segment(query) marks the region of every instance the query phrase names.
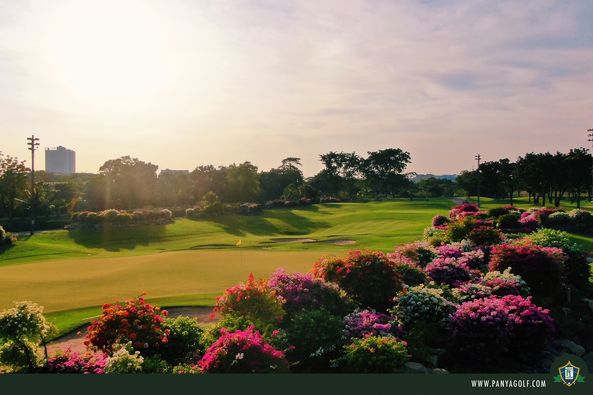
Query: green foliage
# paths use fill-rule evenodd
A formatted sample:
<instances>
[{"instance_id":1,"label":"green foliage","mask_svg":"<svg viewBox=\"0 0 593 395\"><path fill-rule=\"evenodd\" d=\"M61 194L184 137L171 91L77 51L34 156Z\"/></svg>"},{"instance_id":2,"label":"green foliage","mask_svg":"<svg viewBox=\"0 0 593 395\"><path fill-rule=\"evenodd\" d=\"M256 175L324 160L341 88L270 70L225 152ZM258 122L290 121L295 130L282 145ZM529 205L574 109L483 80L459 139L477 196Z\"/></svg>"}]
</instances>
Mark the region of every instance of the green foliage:
<instances>
[{"instance_id":1,"label":"green foliage","mask_svg":"<svg viewBox=\"0 0 593 395\"><path fill-rule=\"evenodd\" d=\"M294 347L287 351L287 359L292 362L299 363L293 367L295 371L320 372L328 371L330 368L330 363L338 354L343 342L342 336L343 324L343 317L335 315L323 308L311 310L302 310L293 314L284 327L288 343Z\"/></svg>"},{"instance_id":2,"label":"green foliage","mask_svg":"<svg viewBox=\"0 0 593 395\"><path fill-rule=\"evenodd\" d=\"M498 217L497 222L498 227L504 229L513 229L518 227L519 223L520 215L516 213L507 213L509 214L505 214Z\"/></svg>"},{"instance_id":3,"label":"green foliage","mask_svg":"<svg viewBox=\"0 0 593 395\"><path fill-rule=\"evenodd\" d=\"M174 319L167 318L164 323L163 327L170 330L167 343L162 347L161 354L161 358L173 365L191 362L198 355L203 354L205 348L202 343L202 337L203 331L194 317L180 316Z\"/></svg>"},{"instance_id":4,"label":"green foliage","mask_svg":"<svg viewBox=\"0 0 593 395\"><path fill-rule=\"evenodd\" d=\"M572 241L568 233L563 231L547 228L541 228L527 236L534 244L545 247L555 247L560 248L566 252L571 251L577 251L578 249L577 245Z\"/></svg>"},{"instance_id":5,"label":"green foliage","mask_svg":"<svg viewBox=\"0 0 593 395\"><path fill-rule=\"evenodd\" d=\"M408 355L406 347L404 343L392 337L369 336L364 338L354 340L352 343L344 347L344 355L341 360L344 367L347 371L355 373L391 373L400 368L408 361Z\"/></svg>"}]
</instances>

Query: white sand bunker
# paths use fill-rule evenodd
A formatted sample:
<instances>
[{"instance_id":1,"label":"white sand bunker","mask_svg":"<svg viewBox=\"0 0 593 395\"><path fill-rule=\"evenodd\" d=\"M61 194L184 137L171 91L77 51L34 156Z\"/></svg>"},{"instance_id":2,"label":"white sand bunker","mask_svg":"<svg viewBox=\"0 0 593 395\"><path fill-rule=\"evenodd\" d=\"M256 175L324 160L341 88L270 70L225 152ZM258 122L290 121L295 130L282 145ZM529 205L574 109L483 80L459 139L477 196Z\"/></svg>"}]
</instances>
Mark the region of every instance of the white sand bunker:
<instances>
[{"instance_id":1,"label":"white sand bunker","mask_svg":"<svg viewBox=\"0 0 593 395\"><path fill-rule=\"evenodd\" d=\"M341 246L347 245L351 245L356 243L356 241L347 239L337 239L323 240L319 240L308 238L274 238L269 240L274 243L320 243L336 245Z\"/></svg>"}]
</instances>

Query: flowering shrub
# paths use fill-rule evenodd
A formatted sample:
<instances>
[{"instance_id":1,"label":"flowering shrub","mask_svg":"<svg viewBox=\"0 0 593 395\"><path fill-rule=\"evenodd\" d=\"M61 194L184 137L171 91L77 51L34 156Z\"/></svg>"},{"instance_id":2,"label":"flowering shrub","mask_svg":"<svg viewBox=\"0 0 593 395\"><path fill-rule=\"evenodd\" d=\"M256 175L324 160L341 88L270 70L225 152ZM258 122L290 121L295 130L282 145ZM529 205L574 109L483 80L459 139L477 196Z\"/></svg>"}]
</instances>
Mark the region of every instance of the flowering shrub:
<instances>
[{"instance_id":1,"label":"flowering shrub","mask_svg":"<svg viewBox=\"0 0 593 395\"><path fill-rule=\"evenodd\" d=\"M554 331L554 324L548 310L543 309L533 304L530 299L515 295L508 295L501 298L495 296L463 303L452 315L450 325L452 340L450 351L455 357L455 362L467 369L489 370L496 367L507 368L524 359L533 361L535 356L539 355L546 347L551 338Z\"/></svg>"},{"instance_id":2,"label":"flowering shrub","mask_svg":"<svg viewBox=\"0 0 593 395\"><path fill-rule=\"evenodd\" d=\"M283 304L283 299L278 296L275 290L268 285L268 281L264 279L256 280L252 273L250 274L246 283L241 283L233 287L227 289L222 296L217 299L215 311L225 315L232 315L244 317L255 325L259 329L264 331L266 327L277 325L282 319L284 315Z\"/></svg>"},{"instance_id":3,"label":"flowering shrub","mask_svg":"<svg viewBox=\"0 0 593 395\"><path fill-rule=\"evenodd\" d=\"M301 310L294 314L284 325L287 341L291 346L287 353L287 359L296 364L293 369L302 372L325 372L330 370L330 362L337 357L343 342L342 332L343 328L343 316L334 315L323 307L315 310Z\"/></svg>"},{"instance_id":4,"label":"flowering shrub","mask_svg":"<svg viewBox=\"0 0 593 395\"><path fill-rule=\"evenodd\" d=\"M288 371L288 363L283 352L276 349L264 340L261 334L254 327L250 327L245 330L239 330L231 332L221 328L221 337L210 346L201 360L199 361L198 366L206 373L279 373Z\"/></svg>"},{"instance_id":5,"label":"flowering shrub","mask_svg":"<svg viewBox=\"0 0 593 395\"><path fill-rule=\"evenodd\" d=\"M145 302L144 296L125 301L103 305L103 310L101 315L98 319L91 322L85 341L86 345L111 355L114 351L113 346L130 342L134 349L138 350L145 356L153 355L160 352L169 339L170 329L163 328L163 322L168 312Z\"/></svg>"},{"instance_id":6,"label":"flowering shrub","mask_svg":"<svg viewBox=\"0 0 593 395\"><path fill-rule=\"evenodd\" d=\"M343 333L346 338L358 338L372 336L395 336L400 335L400 330L396 325L391 322L392 318L386 314L376 312L372 310L357 310L344 318L344 328Z\"/></svg>"},{"instance_id":7,"label":"flowering shrub","mask_svg":"<svg viewBox=\"0 0 593 395\"><path fill-rule=\"evenodd\" d=\"M351 302L349 301L344 292L336 285L315 277L311 274L303 274L297 273L289 274L280 269L273 273L268 283L269 287L277 293L284 301L283 307L287 314L291 314L302 309L313 309L324 307L334 314L343 315L352 310Z\"/></svg>"},{"instance_id":8,"label":"flowering shrub","mask_svg":"<svg viewBox=\"0 0 593 395\"><path fill-rule=\"evenodd\" d=\"M432 222L432 226L436 228L444 227L445 226L452 221L448 217L441 215L437 215L433 217Z\"/></svg>"},{"instance_id":9,"label":"flowering shrub","mask_svg":"<svg viewBox=\"0 0 593 395\"><path fill-rule=\"evenodd\" d=\"M449 217L452 219L459 219L468 216L476 215L479 211L479 207L475 204L469 203L463 203L452 208L449 213Z\"/></svg>"},{"instance_id":10,"label":"flowering shrub","mask_svg":"<svg viewBox=\"0 0 593 395\"><path fill-rule=\"evenodd\" d=\"M471 270L481 270L486 264L486 257L483 249L479 248L477 249L465 252L462 255L458 260L460 262L464 264Z\"/></svg>"},{"instance_id":11,"label":"flowering shrub","mask_svg":"<svg viewBox=\"0 0 593 395\"><path fill-rule=\"evenodd\" d=\"M491 226L480 225L475 227L469 231L467 238L476 245L487 246L500 243L502 241L503 237L502 233L497 229Z\"/></svg>"},{"instance_id":12,"label":"flowering shrub","mask_svg":"<svg viewBox=\"0 0 593 395\"><path fill-rule=\"evenodd\" d=\"M409 286L414 286L422 284L426 282L426 275L420 266L411 261L401 261L399 262L395 262L395 267L397 271L401 277L403 283Z\"/></svg>"},{"instance_id":13,"label":"flowering shrub","mask_svg":"<svg viewBox=\"0 0 593 395\"><path fill-rule=\"evenodd\" d=\"M559 226L566 225L570 223L570 216L565 212L560 211L552 213L547 217L545 223L548 226Z\"/></svg>"},{"instance_id":14,"label":"flowering shrub","mask_svg":"<svg viewBox=\"0 0 593 395\"><path fill-rule=\"evenodd\" d=\"M202 337L203 331L195 318L184 316L180 316L174 319L167 318L163 324L164 330L169 330L168 341L161 349L160 354L162 359L174 365L193 361L196 356L203 354L204 350L202 343Z\"/></svg>"},{"instance_id":15,"label":"flowering shrub","mask_svg":"<svg viewBox=\"0 0 593 395\"><path fill-rule=\"evenodd\" d=\"M408 360L408 355L405 343L392 337L370 336L364 338L356 339L350 344L344 347L344 354L342 361L344 366L347 371L358 373L386 373L393 372L397 369L402 367Z\"/></svg>"},{"instance_id":16,"label":"flowering shrub","mask_svg":"<svg viewBox=\"0 0 593 395\"><path fill-rule=\"evenodd\" d=\"M402 287L403 283L395 267L394 262L390 261L384 253L369 251L351 251L347 258L325 258L314 264L313 272L316 276L337 284L346 291L349 296L362 307L367 307L382 311L389 307L392 299Z\"/></svg>"},{"instance_id":17,"label":"flowering shrub","mask_svg":"<svg viewBox=\"0 0 593 395\"><path fill-rule=\"evenodd\" d=\"M435 248L439 257L446 258L459 258L464 255L465 250L463 246L459 243L455 243L453 244L448 244L440 246Z\"/></svg>"},{"instance_id":18,"label":"flowering shrub","mask_svg":"<svg viewBox=\"0 0 593 395\"><path fill-rule=\"evenodd\" d=\"M30 372L34 372L41 362L39 344L45 342L54 329L53 325L48 322L43 314L43 307L28 301L16 302L13 307L0 312L0 338L1 342L0 351L0 365L11 368L13 371L18 372L26 369Z\"/></svg>"},{"instance_id":19,"label":"flowering shrub","mask_svg":"<svg viewBox=\"0 0 593 395\"><path fill-rule=\"evenodd\" d=\"M440 325L454 309L454 305L443 297L443 290L436 288L431 288L421 285L402 291L397 297L395 306L392 311L399 321L406 327L421 327L427 325L435 324Z\"/></svg>"},{"instance_id":20,"label":"flowering shrub","mask_svg":"<svg viewBox=\"0 0 593 395\"><path fill-rule=\"evenodd\" d=\"M458 242L463 240L467 238L472 230L476 226L475 219L471 217L465 217L450 223L445 231L445 234L448 242Z\"/></svg>"},{"instance_id":21,"label":"flowering shrub","mask_svg":"<svg viewBox=\"0 0 593 395\"><path fill-rule=\"evenodd\" d=\"M589 211L581 209L573 209L568 214L571 222L575 225L582 228L587 228L593 225L593 215Z\"/></svg>"},{"instance_id":22,"label":"flowering shrub","mask_svg":"<svg viewBox=\"0 0 593 395\"><path fill-rule=\"evenodd\" d=\"M561 249L552 247L543 247L532 245L523 245L503 244L492 247L491 258L489 266L489 271L502 271L510 267L512 273L519 275L525 280L535 294L542 295L554 295L558 291L558 287L562 282L562 275L563 265L566 257Z\"/></svg>"},{"instance_id":23,"label":"flowering shrub","mask_svg":"<svg viewBox=\"0 0 593 395\"><path fill-rule=\"evenodd\" d=\"M445 284L454 287L456 287L471 280L472 278L472 272L466 264L460 258L448 258L438 257L425 268L426 272L431 279L440 284Z\"/></svg>"},{"instance_id":24,"label":"flowering shrub","mask_svg":"<svg viewBox=\"0 0 593 395\"><path fill-rule=\"evenodd\" d=\"M458 303L461 303L473 300L487 297L492 295L492 289L488 286L478 283L467 283L463 284L457 288L453 289L453 294Z\"/></svg>"},{"instance_id":25,"label":"flowering shrub","mask_svg":"<svg viewBox=\"0 0 593 395\"><path fill-rule=\"evenodd\" d=\"M529 233L537 229L540 225L536 215L534 213L524 212L523 212L519 220L519 224L520 224L524 233Z\"/></svg>"},{"instance_id":26,"label":"flowering shrub","mask_svg":"<svg viewBox=\"0 0 593 395\"><path fill-rule=\"evenodd\" d=\"M14 235L8 232L7 233L1 225L0 227L0 249L4 246L11 246L15 244L17 240L17 239L16 235Z\"/></svg>"},{"instance_id":27,"label":"flowering shrub","mask_svg":"<svg viewBox=\"0 0 593 395\"><path fill-rule=\"evenodd\" d=\"M102 353L94 353L88 352L81 354L73 351L69 348L63 351L59 351L47 360L47 366L48 372L53 373L67 373L90 374L101 374L105 373L105 369L108 359L106 355Z\"/></svg>"},{"instance_id":28,"label":"flowering shrub","mask_svg":"<svg viewBox=\"0 0 593 395\"><path fill-rule=\"evenodd\" d=\"M550 215L551 215L558 212L564 212L564 210L559 208L541 207L543 208L535 208L529 211L533 214L540 224L548 225L547 223Z\"/></svg>"},{"instance_id":29,"label":"flowering shrub","mask_svg":"<svg viewBox=\"0 0 593 395\"><path fill-rule=\"evenodd\" d=\"M122 374L141 373L144 360L143 356L141 356L139 351L130 351L133 350L131 342L124 345L114 345L114 352L108 360L105 366L104 372L110 374Z\"/></svg>"},{"instance_id":30,"label":"flowering shrub","mask_svg":"<svg viewBox=\"0 0 593 395\"><path fill-rule=\"evenodd\" d=\"M126 226L129 225L139 225L164 224L171 223L173 219L173 215L171 211L167 209L145 210L127 211L112 209L108 209L100 212L93 212L85 211L73 214L71 218L73 223L84 225L95 225L100 224Z\"/></svg>"},{"instance_id":31,"label":"flowering shrub","mask_svg":"<svg viewBox=\"0 0 593 395\"><path fill-rule=\"evenodd\" d=\"M500 296L513 295L519 295L526 296L529 294L530 290L524 280L518 275L511 273L511 268L507 268L503 272L495 271L491 271L485 274L480 283L490 288L492 295Z\"/></svg>"},{"instance_id":32,"label":"flowering shrub","mask_svg":"<svg viewBox=\"0 0 593 395\"><path fill-rule=\"evenodd\" d=\"M429 263L436 257L436 251L431 245L425 242L412 242L396 247L393 253L389 254L389 258L396 261L402 261L409 260L422 267L426 266Z\"/></svg>"}]
</instances>

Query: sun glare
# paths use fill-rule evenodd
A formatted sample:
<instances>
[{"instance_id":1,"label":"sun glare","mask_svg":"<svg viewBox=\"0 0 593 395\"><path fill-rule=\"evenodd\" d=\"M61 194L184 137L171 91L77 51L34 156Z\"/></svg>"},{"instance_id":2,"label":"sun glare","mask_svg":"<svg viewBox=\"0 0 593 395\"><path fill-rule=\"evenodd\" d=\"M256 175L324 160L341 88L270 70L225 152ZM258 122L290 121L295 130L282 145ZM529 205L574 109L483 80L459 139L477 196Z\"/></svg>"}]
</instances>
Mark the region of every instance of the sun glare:
<instances>
[{"instance_id":1,"label":"sun glare","mask_svg":"<svg viewBox=\"0 0 593 395\"><path fill-rule=\"evenodd\" d=\"M147 2L123 2L110 0L98 2L72 2L54 12L51 28L45 38L46 60L51 67L50 74L58 88L77 102L97 107L111 108L116 107L133 108L152 100L157 99L159 95L173 85L175 78L175 56L170 47L171 39L167 27L154 9L150 9Z\"/></svg>"}]
</instances>

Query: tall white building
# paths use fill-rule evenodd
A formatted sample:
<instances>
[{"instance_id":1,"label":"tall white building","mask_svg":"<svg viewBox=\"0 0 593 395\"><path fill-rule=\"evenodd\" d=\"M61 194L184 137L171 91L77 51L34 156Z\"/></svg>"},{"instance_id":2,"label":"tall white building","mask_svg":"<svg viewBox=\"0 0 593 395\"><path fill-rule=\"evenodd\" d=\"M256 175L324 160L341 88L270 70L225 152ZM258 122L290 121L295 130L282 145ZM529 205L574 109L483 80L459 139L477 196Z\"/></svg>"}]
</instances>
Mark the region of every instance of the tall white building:
<instances>
[{"instance_id":1,"label":"tall white building","mask_svg":"<svg viewBox=\"0 0 593 395\"><path fill-rule=\"evenodd\" d=\"M76 170L76 156L75 151L66 148L62 146L58 146L57 148L47 148L45 151L45 171L49 173L67 174L68 175L74 174Z\"/></svg>"}]
</instances>

